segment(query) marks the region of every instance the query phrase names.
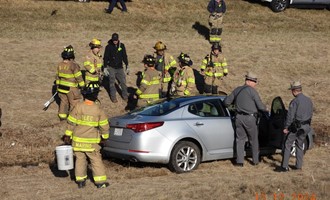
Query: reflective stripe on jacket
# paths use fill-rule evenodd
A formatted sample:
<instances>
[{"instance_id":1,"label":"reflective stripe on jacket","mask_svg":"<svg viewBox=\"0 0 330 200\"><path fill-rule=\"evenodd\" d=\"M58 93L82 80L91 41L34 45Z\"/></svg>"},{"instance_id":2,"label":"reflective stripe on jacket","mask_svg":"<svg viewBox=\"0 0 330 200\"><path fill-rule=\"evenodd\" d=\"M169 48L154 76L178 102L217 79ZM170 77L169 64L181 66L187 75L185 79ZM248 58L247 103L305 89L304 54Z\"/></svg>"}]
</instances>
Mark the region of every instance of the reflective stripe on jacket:
<instances>
[{"instance_id":1,"label":"reflective stripe on jacket","mask_svg":"<svg viewBox=\"0 0 330 200\"><path fill-rule=\"evenodd\" d=\"M78 86L82 87L84 86L84 82L82 76L79 65L73 61L71 61L65 60L65 61L60 62L57 68L56 77L56 79L57 91L66 94L70 92L70 87L73 87L77 88Z\"/></svg>"},{"instance_id":2,"label":"reflective stripe on jacket","mask_svg":"<svg viewBox=\"0 0 330 200\"><path fill-rule=\"evenodd\" d=\"M66 135L71 137L73 142L72 144L74 151L94 151L96 147L95 147L101 140L101 138L105 139L109 139L109 129L108 118L104 112L104 111L100 109L99 105L94 102L88 100L85 101L77 104L69 115L67 119L69 124L65 134Z\"/></svg>"}]
</instances>

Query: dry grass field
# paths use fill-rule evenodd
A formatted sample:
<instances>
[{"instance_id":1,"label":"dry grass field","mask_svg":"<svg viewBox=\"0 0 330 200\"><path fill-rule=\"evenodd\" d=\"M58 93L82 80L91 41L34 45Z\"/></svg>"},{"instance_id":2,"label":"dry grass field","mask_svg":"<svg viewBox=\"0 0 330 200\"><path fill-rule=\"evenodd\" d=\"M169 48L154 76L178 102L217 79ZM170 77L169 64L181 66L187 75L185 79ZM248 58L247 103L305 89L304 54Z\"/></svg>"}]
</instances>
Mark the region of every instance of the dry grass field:
<instances>
[{"instance_id":1,"label":"dry grass field","mask_svg":"<svg viewBox=\"0 0 330 200\"><path fill-rule=\"evenodd\" d=\"M167 45L169 54L178 56L181 51L190 54L194 64L194 68L198 69L202 59L210 50L210 45L203 35L208 28L206 7L208 0L192 0L188 1L172 0L134 0L127 3L129 13L123 14L116 8L112 15L104 14L103 9L107 7L107 2L76 3L72 1L0 0L0 18L1 22L0 37L1 48L0 103L3 113L0 131L0 199L243 199L311 199L313 193L317 199L330 199L329 147L330 135L329 81L330 69L330 14L328 10L291 8L281 13L274 13L267 7L259 2L239 0L227 0L227 12L224 19L223 50L228 62L230 73L224 80L223 90L228 93L237 86L243 84L243 76L247 70L252 70L259 75L260 82L257 88L263 101L269 106L274 97L281 96L287 106L293 97L287 89L291 81L297 79L301 80L304 88L304 93L311 97L314 103L314 115L312 124L317 134L317 143L315 148L307 152L303 171L280 174L273 172L274 167L280 164L281 158L280 153L265 159L256 167L247 165L243 168L234 168L230 160L203 163L195 172L181 175L172 173L164 166L128 163L104 159L111 187L107 189L97 190L90 181L85 190L79 190L68 174L57 171L53 165L55 147L61 143L60 136L64 133L65 125L60 123L57 117L57 106L54 102L46 112L42 110L44 104L51 96L56 64L61 61L60 54L63 47L72 44L76 51L76 61L82 66L83 58L88 50L88 43L94 38L99 38L105 46L113 32L118 32L121 40L126 46L132 73L127 77L128 87L135 87L136 73L142 69L141 61L144 54L153 52L153 45L160 39ZM104 89L100 94L102 105L110 117L125 113L126 102L119 98L119 103L112 104L107 93ZM57 10L56 15L51 15L53 10Z\"/></svg>"}]
</instances>

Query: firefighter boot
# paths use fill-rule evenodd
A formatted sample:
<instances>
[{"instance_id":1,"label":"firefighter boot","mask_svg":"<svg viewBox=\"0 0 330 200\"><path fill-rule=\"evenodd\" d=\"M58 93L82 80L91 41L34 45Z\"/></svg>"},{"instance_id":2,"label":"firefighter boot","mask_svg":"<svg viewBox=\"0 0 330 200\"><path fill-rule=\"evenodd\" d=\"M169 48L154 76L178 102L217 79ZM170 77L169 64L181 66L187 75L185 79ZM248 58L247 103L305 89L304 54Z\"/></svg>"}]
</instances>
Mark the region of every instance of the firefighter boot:
<instances>
[{"instance_id":1,"label":"firefighter boot","mask_svg":"<svg viewBox=\"0 0 330 200\"><path fill-rule=\"evenodd\" d=\"M84 188L86 185L86 180L82 181L79 181L77 182L78 186L78 188Z\"/></svg>"},{"instance_id":2,"label":"firefighter boot","mask_svg":"<svg viewBox=\"0 0 330 200\"><path fill-rule=\"evenodd\" d=\"M104 183L96 184L96 187L99 188L105 188L111 185L107 182Z\"/></svg>"}]
</instances>

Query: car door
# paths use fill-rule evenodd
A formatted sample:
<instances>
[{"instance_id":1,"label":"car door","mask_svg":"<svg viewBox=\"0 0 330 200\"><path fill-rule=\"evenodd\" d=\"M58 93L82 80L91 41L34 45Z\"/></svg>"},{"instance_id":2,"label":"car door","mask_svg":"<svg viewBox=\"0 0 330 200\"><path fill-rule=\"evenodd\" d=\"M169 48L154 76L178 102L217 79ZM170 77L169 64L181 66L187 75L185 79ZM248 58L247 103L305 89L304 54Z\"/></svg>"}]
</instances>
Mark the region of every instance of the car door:
<instances>
[{"instance_id":1,"label":"car door","mask_svg":"<svg viewBox=\"0 0 330 200\"><path fill-rule=\"evenodd\" d=\"M191 115L193 117L186 118L186 121L199 137L207 150L207 153L213 155L217 155L221 158L227 158L233 156L234 132L232 124L231 119L226 110L222 105L221 99L212 99L210 100L202 101L190 104L187 110L187 115Z\"/></svg>"},{"instance_id":2,"label":"car door","mask_svg":"<svg viewBox=\"0 0 330 200\"><path fill-rule=\"evenodd\" d=\"M271 111L269 121L269 144L274 147L281 149L282 149L283 140L285 135L283 133L284 125L286 118L287 111L281 98L281 97L278 96L273 99L271 107Z\"/></svg>"}]
</instances>

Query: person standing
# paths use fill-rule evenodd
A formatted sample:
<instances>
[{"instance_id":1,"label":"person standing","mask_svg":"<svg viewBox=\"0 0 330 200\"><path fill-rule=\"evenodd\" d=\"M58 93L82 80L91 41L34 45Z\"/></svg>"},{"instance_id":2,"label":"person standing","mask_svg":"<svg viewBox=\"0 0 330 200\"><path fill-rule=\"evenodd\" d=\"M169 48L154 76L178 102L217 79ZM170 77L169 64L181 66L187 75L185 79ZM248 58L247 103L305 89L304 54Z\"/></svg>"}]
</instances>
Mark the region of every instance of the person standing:
<instances>
[{"instance_id":1,"label":"person standing","mask_svg":"<svg viewBox=\"0 0 330 200\"><path fill-rule=\"evenodd\" d=\"M84 101L77 104L70 113L67 120L68 122L68 127L63 138L64 144L72 144L73 150L76 158L75 165L75 178L79 188L85 187L87 178L87 159L89 159L91 164L94 182L97 188L101 188L108 187L109 185L105 171L105 169L100 152L100 144L104 143L109 137L109 130L108 117L100 107L99 103L97 103L97 99L99 91L99 85L96 83L90 83L81 91L84 97Z\"/></svg>"},{"instance_id":2,"label":"person standing","mask_svg":"<svg viewBox=\"0 0 330 200\"><path fill-rule=\"evenodd\" d=\"M102 55L100 54L101 46L101 41L97 39L93 39L89 44L90 48L90 50L87 55L84 62L84 67L86 71L85 76L85 83L86 85L91 82L95 82L99 83L101 82L102 74L102 64L103 66Z\"/></svg>"},{"instance_id":3,"label":"person standing","mask_svg":"<svg viewBox=\"0 0 330 200\"><path fill-rule=\"evenodd\" d=\"M255 88L257 84L257 76L252 72L248 72L245 77L245 84L236 88L231 94L224 99L224 103L227 107L234 103L236 110L236 118L235 122L236 132L236 149L237 157L236 161L235 166L243 167L244 161L244 149L245 143L248 138L252 148L252 157L253 165L257 165L259 162L259 151L258 130L257 119L258 111L266 111L266 106L262 102L260 98L258 93Z\"/></svg>"},{"instance_id":4,"label":"person standing","mask_svg":"<svg viewBox=\"0 0 330 200\"><path fill-rule=\"evenodd\" d=\"M175 93L179 96L189 96L194 94L195 83L195 79L193 70L191 67L193 63L189 55L187 54L181 53L178 57L179 64L180 68L175 71L173 78L173 83L171 83L175 85Z\"/></svg>"},{"instance_id":5,"label":"person standing","mask_svg":"<svg viewBox=\"0 0 330 200\"><path fill-rule=\"evenodd\" d=\"M228 75L228 73L229 73L226 59L222 53L222 49L220 45L216 43L212 45L211 49L211 53L209 54L203 59L202 64L200 67L201 71L201 73L204 77L204 93L209 94L218 94L219 90L220 87L223 80L223 77Z\"/></svg>"},{"instance_id":6,"label":"person standing","mask_svg":"<svg viewBox=\"0 0 330 200\"><path fill-rule=\"evenodd\" d=\"M136 94L138 97L138 102L137 106L140 107L147 105L159 99L160 98L161 84L161 72L157 71L155 68L155 58L151 55L145 55L142 62L144 63L145 70L142 75L142 78L140 86L136 92Z\"/></svg>"},{"instance_id":7,"label":"person standing","mask_svg":"<svg viewBox=\"0 0 330 200\"><path fill-rule=\"evenodd\" d=\"M108 42L108 44L105 49L104 56L104 75L108 77L109 79L110 98L113 103L117 103L118 101L116 97L116 90L115 83L117 79L119 83L121 88L121 92L123 100L127 100L128 99L128 95L126 81L126 74L128 74L129 74L128 58L127 57L126 49L124 44L120 42L118 33L113 33L111 38ZM123 62L126 66L126 73L125 72L123 66Z\"/></svg>"},{"instance_id":8,"label":"person standing","mask_svg":"<svg viewBox=\"0 0 330 200\"><path fill-rule=\"evenodd\" d=\"M283 132L286 136L286 138L281 166L275 169L275 171L280 172L285 172L289 171L289 160L293 143L296 142L296 164L294 170L302 170L304 152L303 151L303 144L306 137L308 133L311 129L310 125L311 123L313 112L313 104L310 98L306 96L302 93L302 87L300 81L295 81L291 83L289 90L291 90L292 94L294 98L290 103Z\"/></svg>"},{"instance_id":9,"label":"person standing","mask_svg":"<svg viewBox=\"0 0 330 200\"><path fill-rule=\"evenodd\" d=\"M105 9L105 12L109 14L111 14L114 8L117 4L118 1L120 2L122 8L122 12L128 12L127 9L126 5L124 0L113 0L109 0L109 4L108 9Z\"/></svg>"},{"instance_id":10,"label":"person standing","mask_svg":"<svg viewBox=\"0 0 330 200\"><path fill-rule=\"evenodd\" d=\"M67 119L68 114L78 102L82 99L80 91L78 87L82 88L85 84L80 70L80 66L76 63L74 61L75 56L73 47L70 45L66 47L61 54L63 61L58 64L56 73L55 82L59 98L60 98L60 103L58 112L58 116L61 121Z\"/></svg>"},{"instance_id":11,"label":"person standing","mask_svg":"<svg viewBox=\"0 0 330 200\"><path fill-rule=\"evenodd\" d=\"M226 5L224 0L210 0L209 5L208 3L207 10L208 10L210 14L209 16L210 34L210 43L218 43L221 41L222 27L223 21L223 17L226 11Z\"/></svg>"},{"instance_id":12,"label":"person standing","mask_svg":"<svg viewBox=\"0 0 330 200\"><path fill-rule=\"evenodd\" d=\"M156 60L155 66L156 70L161 72L162 74L162 92L161 97L165 97L169 95L169 91L172 81L172 77L176 68L176 61L173 56L165 52L167 49L166 45L161 41L159 41L154 45L154 49L156 50L155 54Z\"/></svg>"}]
</instances>

